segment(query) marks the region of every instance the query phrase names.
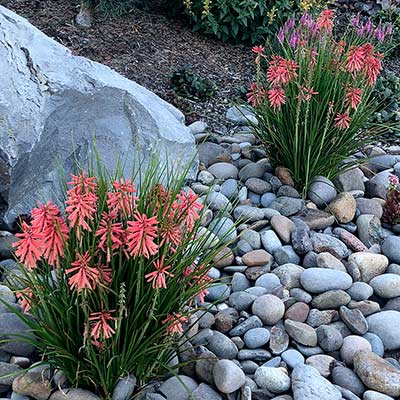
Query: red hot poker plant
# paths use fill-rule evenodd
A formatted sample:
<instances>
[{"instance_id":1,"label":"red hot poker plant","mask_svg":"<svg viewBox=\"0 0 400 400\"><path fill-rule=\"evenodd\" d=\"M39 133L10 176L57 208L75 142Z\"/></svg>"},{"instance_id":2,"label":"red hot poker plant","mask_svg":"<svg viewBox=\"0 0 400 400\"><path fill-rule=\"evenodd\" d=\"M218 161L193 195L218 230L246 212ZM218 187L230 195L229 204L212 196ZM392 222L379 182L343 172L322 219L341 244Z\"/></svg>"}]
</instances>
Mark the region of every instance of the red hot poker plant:
<instances>
[{"instance_id":1,"label":"red hot poker plant","mask_svg":"<svg viewBox=\"0 0 400 400\"><path fill-rule=\"evenodd\" d=\"M198 301L202 302L212 281L207 275L214 257L226 246L224 238L217 242L210 232L201 229L200 223L204 210L196 194L181 190L185 176L176 176L153 161L136 187L132 180L106 179L102 173L97 178L82 171L71 178L64 213L50 201L33 209L31 223L23 222L15 248L23 273L23 282L26 288L17 292L25 313L19 312L20 317L31 327L35 335L33 342L43 356L43 360L52 367L63 371L70 384L88 388L109 399L118 380L133 373L141 384L168 371L168 363L179 350L178 345L183 328Z\"/></svg>"},{"instance_id":2,"label":"red hot poker plant","mask_svg":"<svg viewBox=\"0 0 400 400\"><path fill-rule=\"evenodd\" d=\"M335 23L333 10L325 10L314 20L310 14L304 14L297 23L293 17L282 27L277 36L278 47L268 56L264 47L258 46L254 47L257 78L251 85L247 96L258 120L256 132L274 164L289 168L298 186L306 192L313 177L321 175L331 178L352 166L347 160L364 144L375 140L378 133L387 128L369 125L368 119L378 106L371 97L373 87L382 68L382 55L379 51L379 41L370 36L363 36L358 33L347 32L341 40L336 40L334 33Z\"/></svg>"}]
</instances>

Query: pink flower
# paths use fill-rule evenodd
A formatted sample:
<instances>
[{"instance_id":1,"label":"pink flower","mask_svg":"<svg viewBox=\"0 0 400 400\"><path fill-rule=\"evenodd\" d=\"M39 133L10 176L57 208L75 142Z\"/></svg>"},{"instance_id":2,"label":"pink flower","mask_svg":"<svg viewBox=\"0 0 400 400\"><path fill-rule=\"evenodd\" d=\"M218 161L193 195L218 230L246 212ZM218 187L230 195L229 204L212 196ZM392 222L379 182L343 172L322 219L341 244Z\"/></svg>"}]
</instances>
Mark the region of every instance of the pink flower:
<instances>
[{"instance_id":1,"label":"pink flower","mask_svg":"<svg viewBox=\"0 0 400 400\"><path fill-rule=\"evenodd\" d=\"M16 293L17 298L21 299L21 303L20 304L23 309L24 314L28 314L31 308L31 304L33 297L33 293L31 289L30 288L26 288Z\"/></svg>"},{"instance_id":2,"label":"pink flower","mask_svg":"<svg viewBox=\"0 0 400 400\"><path fill-rule=\"evenodd\" d=\"M104 311L91 313L89 317L89 323L91 327L90 335L94 341L98 341L99 338L106 339L111 338L115 333L115 328L111 327L110 322L115 322L116 318L111 315L116 311L114 310L106 311L102 310Z\"/></svg>"},{"instance_id":3,"label":"pink flower","mask_svg":"<svg viewBox=\"0 0 400 400\"><path fill-rule=\"evenodd\" d=\"M180 245L182 241L182 230L180 226L174 221L175 216L172 211L169 216L164 217L161 223L160 230L160 235L162 239L159 246L166 244L168 245L172 244L176 246Z\"/></svg>"},{"instance_id":4,"label":"pink flower","mask_svg":"<svg viewBox=\"0 0 400 400\"><path fill-rule=\"evenodd\" d=\"M17 242L13 243L13 245L16 249L15 253L21 263L23 263L28 270L36 268L38 262L42 255L42 250L41 248L43 241L42 235L37 233L33 231L32 227L25 222L22 222L22 233L17 233L16 236L21 239Z\"/></svg>"},{"instance_id":5,"label":"pink flower","mask_svg":"<svg viewBox=\"0 0 400 400\"><path fill-rule=\"evenodd\" d=\"M347 70L350 72L358 72L362 70L364 66L365 56L365 52L363 48L361 47L351 46L347 60Z\"/></svg>"},{"instance_id":6,"label":"pink flower","mask_svg":"<svg viewBox=\"0 0 400 400\"><path fill-rule=\"evenodd\" d=\"M289 82L297 77L297 71L296 71L299 67L295 61L291 60L287 60L282 57L278 55L274 55L270 61L269 66L267 70L267 79L271 85L276 86L276 85L285 84Z\"/></svg>"},{"instance_id":7,"label":"pink flower","mask_svg":"<svg viewBox=\"0 0 400 400\"><path fill-rule=\"evenodd\" d=\"M158 245L153 241L157 236L157 228L158 222L156 216L149 218L144 214L140 214L137 210L134 214L134 220L127 222L128 226L127 231L127 243L128 251L131 256L143 256L146 258L150 258L150 256L156 254L158 250Z\"/></svg>"},{"instance_id":8,"label":"pink flower","mask_svg":"<svg viewBox=\"0 0 400 400\"><path fill-rule=\"evenodd\" d=\"M167 333L168 333L172 335L175 334L182 334L183 330L182 323L188 322L188 318L180 314L176 313L172 315L168 315L162 322L163 324L167 324L167 329L166 327Z\"/></svg>"},{"instance_id":9,"label":"pink flower","mask_svg":"<svg viewBox=\"0 0 400 400\"><path fill-rule=\"evenodd\" d=\"M64 220L61 216L60 210L50 201L45 205L38 203L38 208L34 208L32 211L33 220L32 221L32 229L36 231L43 238L42 245L43 257L47 260L50 265L59 267L60 260L64 255L64 243L68 240L69 230Z\"/></svg>"},{"instance_id":10,"label":"pink flower","mask_svg":"<svg viewBox=\"0 0 400 400\"><path fill-rule=\"evenodd\" d=\"M286 100L284 91L281 87L277 87L268 91L268 96L271 107L275 109L276 110L280 109L281 105L285 104Z\"/></svg>"},{"instance_id":11,"label":"pink flower","mask_svg":"<svg viewBox=\"0 0 400 400\"><path fill-rule=\"evenodd\" d=\"M347 91L346 96L346 101L347 105L355 110L356 110L361 101L361 96L362 92L360 88L351 88Z\"/></svg>"},{"instance_id":12,"label":"pink flower","mask_svg":"<svg viewBox=\"0 0 400 400\"><path fill-rule=\"evenodd\" d=\"M125 233L121 222L114 222L117 217L117 211L115 210L109 213L105 212L102 213L102 218L97 231L95 235L100 237L100 240L98 246L102 251L106 251L107 255L107 262L110 262L111 258L110 246L112 250L117 250L123 246Z\"/></svg>"},{"instance_id":13,"label":"pink flower","mask_svg":"<svg viewBox=\"0 0 400 400\"><path fill-rule=\"evenodd\" d=\"M165 259L164 255L163 255L160 260L157 260L153 262L153 264L156 269L156 270L152 272L145 275L147 282L152 282L152 289L157 288L161 289L162 288L166 288L166 276L173 277L174 275L167 271L172 267L170 266L164 266L164 259Z\"/></svg>"},{"instance_id":14,"label":"pink flower","mask_svg":"<svg viewBox=\"0 0 400 400\"><path fill-rule=\"evenodd\" d=\"M322 11L316 22L316 25L319 29L324 30L331 32L333 28L333 23L334 11L332 10L325 10L323 11Z\"/></svg>"},{"instance_id":15,"label":"pink flower","mask_svg":"<svg viewBox=\"0 0 400 400\"><path fill-rule=\"evenodd\" d=\"M135 204L138 199L134 194L136 191L134 184L129 179L125 180L121 179L120 181L114 181L113 186L114 191L107 193L107 204L109 209L113 211L119 211L126 216L130 216L132 214Z\"/></svg>"},{"instance_id":16,"label":"pink flower","mask_svg":"<svg viewBox=\"0 0 400 400\"><path fill-rule=\"evenodd\" d=\"M349 116L348 112L344 112L346 113L338 114L337 113L337 117L335 119L336 123L335 126L339 129L341 130L348 129L350 125L351 119Z\"/></svg>"},{"instance_id":17,"label":"pink flower","mask_svg":"<svg viewBox=\"0 0 400 400\"><path fill-rule=\"evenodd\" d=\"M89 192L95 192L97 188L96 178L94 177L87 177L85 171L82 171L80 175L75 175L71 174L70 173L72 180L67 184L72 186L72 188L66 193L70 192L74 192L76 194L83 194Z\"/></svg>"},{"instance_id":18,"label":"pink flower","mask_svg":"<svg viewBox=\"0 0 400 400\"><path fill-rule=\"evenodd\" d=\"M299 91L298 99L301 101L310 101L313 95L316 95L320 93L315 91L314 92L313 88L304 86L300 86Z\"/></svg>"},{"instance_id":19,"label":"pink flower","mask_svg":"<svg viewBox=\"0 0 400 400\"><path fill-rule=\"evenodd\" d=\"M196 221L199 217L198 211L203 210L203 205L197 201L199 197L191 191L187 192L181 190L181 193L177 195L177 199L173 205L174 208L180 210L178 219L182 219L183 218L188 231L192 231L194 227Z\"/></svg>"},{"instance_id":20,"label":"pink flower","mask_svg":"<svg viewBox=\"0 0 400 400\"><path fill-rule=\"evenodd\" d=\"M252 104L253 108L254 107L258 106L265 97L265 92L264 88L260 85L256 83L251 83L249 91L246 95L248 99L247 100L248 103Z\"/></svg>"},{"instance_id":21,"label":"pink flower","mask_svg":"<svg viewBox=\"0 0 400 400\"><path fill-rule=\"evenodd\" d=\"M86 289L95 289L96 285L100 283L101 274L97 268L90 266L91 258L88 250L83 256L77 252L76 253L77 260L70 265L74 268L68 269L65 271L67 275L74 273L74 275L69 278L69 284L72 291L75 287L79 291Z\"/></svg>"},{"instance_id":22,"label":"pink flower","mask_svg":"<svg viewBox=\"0 0 400 400\"><path fill-rule=\"evenodd\" d=\"M252 48L252 52L258 55L259 54L260 54L264 53L265 49L263 46L255 46Z\"/></svg>"}]
</instances>

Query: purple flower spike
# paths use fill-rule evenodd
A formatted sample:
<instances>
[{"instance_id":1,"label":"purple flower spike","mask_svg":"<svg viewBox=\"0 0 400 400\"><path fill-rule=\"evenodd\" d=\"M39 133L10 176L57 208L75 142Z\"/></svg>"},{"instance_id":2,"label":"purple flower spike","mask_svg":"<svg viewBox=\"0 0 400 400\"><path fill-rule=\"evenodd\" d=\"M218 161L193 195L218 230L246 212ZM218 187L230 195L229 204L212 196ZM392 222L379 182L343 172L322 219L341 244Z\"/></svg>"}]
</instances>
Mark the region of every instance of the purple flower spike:
<instances>
[{"instance_id":1,"label":"purple flower spike","mask_svg":"<svg viewBox=\"0 0 400 400\"><path fill-rule=\"evenodd\" d=\"M280 44L283 44L285 39L285 34L283 29L281 28L278 33L277 36L277 38Z\"/></svg>"},{"instance_id":2,"label":"purple flower spike","mask_svg":"<svg viewBox=\"0 0 400 400\"><path fill-rule=\"evenodd\" d=\"M385 34L389 36L392 35L393 31L393 26L390 22L386 27L386 29Z\"/></svg>"},{"instance_id":3,"label":"purple flower spike","mask_svg":"<svg viewBox=\"0 0 400 400\"><path fill-rule=\"evenodd\" d=\"M365 30L367 34L371 34L373 30L373 25L370 19L368 19L367 23L365 25Z\"/></svg>"},{"instance_id":4,"label":"purple flower spike","mask_svg":"<svg viewBox=\"0 0 400 400\"><path fill-rule=\"evenodd\" d=\"M385 38L385 33L380 24L377 29L375 31L375 36L376 38L379 42L383 42Z\"/></svg>"},{"instance_id":5,"label":"purple flower spike","mask_svg":"<svg viewBox=\"0 0 400 400\"><path fill-rule=\"evenodd\" d=\"M289 43L292 48L296 48L299 40L299 37L298 32L294 32L291 36L289 40Z\"/></svg>"},{"instance_id":6,"label":"purple flower spike","mask_svg":"<svg viewBox=\"0 0 400 400\"><path fill-rule=\"evenodd\" d=\"M300 24L301 24L305 26L309 25L308 24L309 13L305 12L300 19Z\"/></svg>"},{"instance_id":7,"label":"purple flower spike","mask_svg":"<svg viewBox=\"0 0 400 400\"><path fill-rule=\"evenodd\" d=\"M360 28L360 14L358 13L356 17L353 18L352 22L354 27L359 28Z\"/></svg>"},{"instance_id":8,"label":"purple flower spike","mask_svg":"<svg viewBox=\"0 0 400 400\"><path fill-rule=\"evenodd\" d=\"M287 22L287 26L289 30L292 30L295 26L295 20L293 16L292 18L290 18Z\"/></svg>"}]
</instances>

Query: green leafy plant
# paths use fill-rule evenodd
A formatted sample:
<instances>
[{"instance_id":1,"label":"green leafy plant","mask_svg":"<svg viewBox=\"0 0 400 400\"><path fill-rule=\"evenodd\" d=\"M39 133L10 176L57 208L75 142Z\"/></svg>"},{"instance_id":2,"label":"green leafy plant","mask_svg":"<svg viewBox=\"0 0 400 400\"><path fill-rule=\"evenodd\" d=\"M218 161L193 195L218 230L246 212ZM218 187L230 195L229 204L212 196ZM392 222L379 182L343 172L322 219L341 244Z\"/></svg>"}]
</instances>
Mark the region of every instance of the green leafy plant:
<instances>
[{"instance_id":1,"label":"green leafy plant","mask_svg":"<svg viewBox=\"0 0 400 400\"><path fill-rule=\"evenodd\" d=\"M378 79L373 94L373 96L381 107L381 110L372 117L372 120L379 122L400 122L400 77L392 72L384 72Z\"/></svg>"},{"instance_id":2,"label":"green leafy plant","mask_svg":"<svg viewBox=\"0 0 400 400\"><path fill-rule=\"evenodd\" d=\"M322 0L304 0L300 1L296 0L245 0L178 0L178 6L183 2L185 5L185 13L193 25L194 31L200 31L206 34L212 35L223 41L232 41L236 43L260 43L265 41L267 37L276 33L280 24L295 12L302 8L309 10L325 6L327 2ZM181 9L177 6L176 11Z\"/></svg>"},{"instance_id":3,"label":"green leafy plant","mask_svg":"<svg viewBox=\"0 0 400 400\"><path fill-rule=\"evenodd\" d=\"M210 80L202 77L197 73L190 67L184 67L174 72L171 78L171 85L173 89L178 95L189 98L194 99L204 99L208 97L211 97L215 94L216 88L215 84Z\"/></svg>"},{"instance_id":4,"label":"green leafy plant","mask_svg":"<svg viewBox=\"0 0 400 400\"><path fill-rule=\"evenodd\" d=\"M168 168L154 156L145 171L139 166L128 180L122 179L122 172L109 176L100 162L96 168L96 175L91 171L88 176L82 169L72 177L67 194L65 211L61 212L51 201L33 208L30 222L22 222L22 232L16 245L16 255L21 263L23 290L17 290L25 314L12 308L32 330L35 338L24 338L38 348L44 363L63 372L70 384L93 390L105 399L110 399L113 389L119 380L133 373L141 385L172 370L168 365L185 340L182 336L184 323L187 323L198 302L202 301L212 283L208 274L213 258L228 244L227 235L220 235L220 239L200 225L205 210L194 193L182 189L186 173L178 175Z\"/></svg>"},{"instance_id":5,"label":"green leafy plant","mask_svg":"<svg viewBox=\"0 0 400 400\"><path fill-rule=\"evenodd\" d=\"M381 55L373 45L363 37L349 32L340 41L336 41L333 33L334 25L334 14L332 10L324 10L316 20L309 14L304 14L297 24L294 18L288 20L278 34L277 39L280 44L280 49L268 58L263 47L253 47L256 54L257 81L252 84L248 96L258 121L256 132L260 140L264 145L273 164L287 167L291 172L298 187L306 191L313 177L320 175L331 178L354 165L345 161L364 144L374 141L386 128L371 124L368 119L376 110L376 103L371 97L375 82L381 70Z\"/></svg>"}]
</instances>

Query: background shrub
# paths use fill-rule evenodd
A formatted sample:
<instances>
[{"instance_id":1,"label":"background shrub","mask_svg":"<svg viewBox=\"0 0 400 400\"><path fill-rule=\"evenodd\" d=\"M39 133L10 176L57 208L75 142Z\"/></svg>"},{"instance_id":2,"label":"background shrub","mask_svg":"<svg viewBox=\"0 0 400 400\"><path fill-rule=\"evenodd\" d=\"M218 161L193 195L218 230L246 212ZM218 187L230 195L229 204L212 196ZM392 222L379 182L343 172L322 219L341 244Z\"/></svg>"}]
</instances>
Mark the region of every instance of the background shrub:
<instances>
[{"instance_id":1,"label":"background shrub","mask_svg":"<svg viewBox=\"0 0 400 400\"><path fill-rule=\"evenodd\" d=\"M194 30L215 36L219 39L225 41L232 41L236 43L250 43L254 44L264 42L268 36L276 33L280 24L295 12L302 8L309 10L322 7L328 2L321 0L250 0L246 1L240 0L174 0L177 7L173 8L177 13L181 11L180 5L184 2L185 6L185 13L189 20L193 25Z\"/></svg>"}]
</instances>

